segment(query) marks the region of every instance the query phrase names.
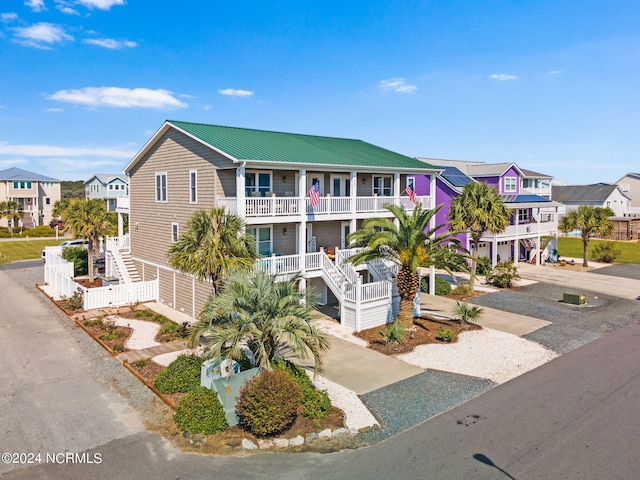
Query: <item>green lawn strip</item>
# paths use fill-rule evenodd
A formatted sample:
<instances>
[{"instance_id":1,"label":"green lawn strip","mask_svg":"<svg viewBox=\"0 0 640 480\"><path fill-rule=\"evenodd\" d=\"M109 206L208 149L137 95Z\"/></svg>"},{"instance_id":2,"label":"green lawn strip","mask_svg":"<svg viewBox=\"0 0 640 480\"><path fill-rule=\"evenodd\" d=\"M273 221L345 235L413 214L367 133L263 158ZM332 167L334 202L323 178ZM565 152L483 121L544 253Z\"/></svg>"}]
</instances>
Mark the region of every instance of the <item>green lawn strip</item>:
<instances>
[{"instance_id":1,"label":"green lawn strip","mask_svg":"<svg viewBox=\"0 0 640 480\"><path fill-rule=\"evenodd\" d=\"M640 263L640 243L636 242L625 242L613 241L615 248L622 253L616 258L616 262L627 263ZM558 237L558 252L560 257L578 258L582 258L583 250L582 239L570 237ZM592 259L592 250L597 243L608 241L604 240L591 239L589 243L589 259Z\"/></svg>"},{"instance_id":2,"label":"green lawn strip","mask_svg":"<svg viewBox=\"0 0 640 480\"><path fill-rule=\"evenodd\" d=\"M59 245L64 239L56 240L24 240L0 242L0 264L4 264L22 260L33 260L41 258L42 250L47 246L52 246Z\"/></svg>"}]
</instances>

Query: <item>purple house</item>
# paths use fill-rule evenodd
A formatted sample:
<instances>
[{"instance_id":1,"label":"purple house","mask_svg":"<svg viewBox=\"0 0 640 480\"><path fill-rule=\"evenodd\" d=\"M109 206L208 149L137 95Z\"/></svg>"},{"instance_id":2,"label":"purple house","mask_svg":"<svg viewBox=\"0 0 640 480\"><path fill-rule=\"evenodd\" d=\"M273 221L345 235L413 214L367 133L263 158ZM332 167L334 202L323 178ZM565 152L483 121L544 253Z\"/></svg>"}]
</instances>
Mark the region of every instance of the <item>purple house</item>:
<instances>
[{"instance_id":1,"label":"purple house","mask_svg":"<svg viewBox=\"0 0 640 480\"><path fill-rule=\"evenodd\" d=\"M501 261L513 260L517 264L520 260L538 264L540 258L545 261L549 251L542 251L542 237L549 236L557 237L558 214L564 211L563 206L545 197L531 193L521 187L523 178L528 175L513 163L503 163L491 164L476 162L418 158L443 170L436 178L436 205L446 205L437 213L436 222L439 226L448 224L449 207L453 198L460 195L465 185L471 182L484 182L497 189L512 213L510 224L505 231L497 234L487 233L482 237L479 247L479 254L490 259L493 266ZM457 236L465 248L471 250L471 238L467 233ZM428 180L416 177L415 182L416 194L423 195L422 187Z\"/></svg>"}]
</instances>

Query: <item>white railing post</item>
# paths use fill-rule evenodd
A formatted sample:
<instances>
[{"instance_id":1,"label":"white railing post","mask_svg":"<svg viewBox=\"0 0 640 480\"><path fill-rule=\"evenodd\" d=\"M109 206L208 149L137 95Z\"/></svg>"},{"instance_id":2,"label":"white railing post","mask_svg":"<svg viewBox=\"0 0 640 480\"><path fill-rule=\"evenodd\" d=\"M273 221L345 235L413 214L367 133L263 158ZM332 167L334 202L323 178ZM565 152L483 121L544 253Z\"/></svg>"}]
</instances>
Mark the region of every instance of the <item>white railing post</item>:
<instances>
[{"instance_id":1,"label":"white railing post","mask_svg":"<svg viewBox=\"0 0 640 480\"><path fill-rule=\"evenodd\" d=\"M362 283L362 278L358 277L356 281L355 300L355 329L358 333L361 329L361 310L360 305L361 307Z\"/></svg>"}]
</instances>

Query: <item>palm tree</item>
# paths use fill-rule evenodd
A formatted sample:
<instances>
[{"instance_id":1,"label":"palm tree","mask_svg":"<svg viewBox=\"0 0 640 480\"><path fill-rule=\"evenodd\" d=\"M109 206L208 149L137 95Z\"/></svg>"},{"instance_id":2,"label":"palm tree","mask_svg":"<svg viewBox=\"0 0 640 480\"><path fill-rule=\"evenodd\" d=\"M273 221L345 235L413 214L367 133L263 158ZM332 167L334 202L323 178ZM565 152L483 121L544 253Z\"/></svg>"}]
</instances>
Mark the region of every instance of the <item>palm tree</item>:
<instances>
[{"instance_id":1,"label":"palm tree","mask_svg":"<svg viewBox=\"0 0 640 480\"><path fill-rule=\"evenodd\" d=\"M564 232L575 230L580 230L583 246L583 266L588 268L588 245L591 236L610 237L614 230L614 225L608 218L615 214L609 207L598 207L585 205L581 205L576 209L570 210L561 220L558 228Z\"/></svg>"},{"instance_id":2,"label":"palm tree","mask_svg":"<svg viewBox=\"0 0 640 480\"><path fill-rule=\"evenodd\" d=\"M239 268L248 269L252 267L257 256L254 237L244 232L244 224L240 217L234 214L225 214L224 207L215 207L208 211L201 210L194 213L188 222L186 230L170 248L169 259L171 266L181 271L194 275L201 280L211 280L215 294L219 291L223 277L226 273Z\"/></svg>"},{"instance_id":3,"label":"palm tree","mask_svg":"<svg viewBox=\"0 0 640 480\"><path fill-rule=\"evenodd\" d=\"M449 212L449 222L451 229L458 231L466 231L472 238L472 256L470 282L471 290L475 285L475 279L479 250L480 239L485 232L498 233L504 231L510 222L511 212L499 194L498 190L483 182L471 182L465 186L460 196L453 199Z\"/></svg>"},{"instance_id":4,"label":"palm tree","mask_svg":"<svg viewBox=\"0 0 640 480\"><path fill-rule=\"evenodd\" d=\"M13 200L6 201L0 202L0 218L7 218L10 222L10 228L11 236L13 236L13 229L17 224L18 220L22 219L23 215L23 209L22 205L18 202Z\"/></svg>"},{"instance_id":5,"label":"palm tree","mask_svg":"<svg viewBox=\"0 0 640 480\"><path fill-rule=\"evenodd\" d=\"M57 200L54 204L52 212L52 217L59 219L63 219L64 213L69 207L72 202L66 198L62 198L64 199Z\"/></svg>"},{"instance_id":6,"label":"palm tree","mask_svg":"<svg viewBox=\"0 0 640 480\"><path fill-rule=\"evenodd\" d=\"M224 279L224 289L216 296L210 297L199 316L199 320L192 331L190 342L192 346L197 345L202 335L210 340L205 357L220 360L223 356L240 361L244 357L243 348L248 348L260 368L270 368L272 360L287 354L302 358L313 356L316 372L321 368L322 355L329 347L328 337L317 329L311 317L312 303L308 295L297 288L301 277L297 274L285 281L276 281L276 276L262 271L254 271L248 274L244 271L233 271Z\"/></svg>"},{"instance_id":7,"label":"palm tree","mask_svg":"<svg viewBox=\"0 0 640 480\"><path fill-rule=\"evenodd\" d=\"M64 230L71 230L76 238L84 238L89 242L88 255L88 270L90 282L94 282L93 256L99 252L99 243L101 238L114 233L115 226L113 221L113 217L107 210L104 201L100 199L91 199L89 200L79 200L71 203L67 208L63 210Z\"/></svg>"},{"instance_id":8,"label":"palm tree","mask_svg":"<svg viewBox=\"0 0 640 480\"><path fill-rule=\"evenodd\" d=\"M348 260L356 265L379 259L389 260L400 266L396 279L400 303L398 319L404 328L411 328L413 324L413 301L419 288L418 267L427 267L431 265L449 270L449 265L462 255L459 251L459 243L450 232L436 234L444 225L439 225L429 230L430 221L442 207L442 205L432 210L424 210L419 203L409 215L403 207L396 205L386 205L385 209L391 212L395 218L374 218L365 220L361 229L354 232L349 236L350 246L366 248Z\"/></svg>"},{"instance_id":9,"label":"palm tree","mask_svg":"<svg viewBox=\"0 0 640 480\"><path fill-rule=\"evenodd\" d=\"M461 324L474 323L480 319L484 315L484 310L477 306L471 306L466 302L462 302L456 301L456 303L452 310L453 315L459 320Z\"/></svg>"}]
</instances>

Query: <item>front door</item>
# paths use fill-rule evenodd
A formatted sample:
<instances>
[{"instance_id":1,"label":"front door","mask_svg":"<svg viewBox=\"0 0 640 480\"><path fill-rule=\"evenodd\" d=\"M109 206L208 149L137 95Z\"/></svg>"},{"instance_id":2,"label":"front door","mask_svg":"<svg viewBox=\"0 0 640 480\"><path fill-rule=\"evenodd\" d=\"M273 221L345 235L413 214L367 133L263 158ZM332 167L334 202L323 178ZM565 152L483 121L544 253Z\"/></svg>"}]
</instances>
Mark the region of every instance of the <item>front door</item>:
<instances>
[{"instance_id":1,"label":"front door","mask_svg":"<svg viewBox=\"0 0 640 480\"><path fill-rule=\"evenodd\" d=\"M347 238L351 230L350 227L350 223L349 221L345 221L341 223L341 249L345 249L349 248Z\"/></svg>"},{"instance_id":2,"label":"front door","mask_svg":"<svg viewBox=\"0 0 640 480\"><path fill-rule=\"evenodd\" d=\"M332 175L331 178L332 185L331 186L331 195L334 197L341 197L350 196L350 175Z\"/></svg>"}]
</instances>

